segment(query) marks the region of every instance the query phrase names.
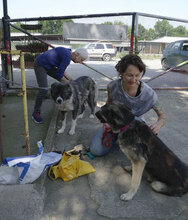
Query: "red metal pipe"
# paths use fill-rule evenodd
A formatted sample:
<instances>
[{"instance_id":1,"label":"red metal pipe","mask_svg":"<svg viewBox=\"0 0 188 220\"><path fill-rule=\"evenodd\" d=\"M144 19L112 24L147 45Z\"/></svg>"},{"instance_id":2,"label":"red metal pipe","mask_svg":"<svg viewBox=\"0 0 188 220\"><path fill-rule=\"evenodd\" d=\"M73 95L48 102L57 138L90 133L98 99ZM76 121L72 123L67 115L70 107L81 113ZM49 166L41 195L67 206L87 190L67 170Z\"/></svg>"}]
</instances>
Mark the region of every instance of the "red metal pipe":
<instances>
[{"instance_id":1,"label":"red metal pipe","mask_svg":"<svg viewBox=\"0 0 188 220\"><path fill-rule=\"evenodd\" d=\"M152 87L152 89L157 90L188 90L188 87Z\"/></svg>"},{"instance_id":2,"label":"red metal pipe","mask_svg":"<svg viewBox=\"0 0 188 220\"><path fill-rule=\"evenodd\" d=\"M3 162L4 158L4 153L2 139L2 129L1 116L2 118L1 113L1 105L0 107L0 154L1 162Z\"/></svg>"},{"instance_id":3,"label":"red metal pipe","mask_svg":"<svg viewBox=\"0 0 188 220\"><path fill-rule=\"evenodd\" d=\"M160 74L152 78L151 78L145 82L147 83L165 74L173 70L178 68L179 67L184 65L188 63L188 59L187 61L185 61L175 66Z\"/></svg>"}]
</instances>

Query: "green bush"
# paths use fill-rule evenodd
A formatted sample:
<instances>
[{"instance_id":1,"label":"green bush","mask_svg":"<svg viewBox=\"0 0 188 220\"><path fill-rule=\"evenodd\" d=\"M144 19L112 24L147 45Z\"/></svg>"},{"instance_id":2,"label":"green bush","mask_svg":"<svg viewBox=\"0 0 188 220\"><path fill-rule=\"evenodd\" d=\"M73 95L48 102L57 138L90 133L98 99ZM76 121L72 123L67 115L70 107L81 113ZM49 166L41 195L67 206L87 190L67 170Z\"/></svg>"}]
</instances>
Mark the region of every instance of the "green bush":
<instances>
[{"instance_id":1,"label":"green bush","mask_svg":"<svg viewBox=\"0 0 188 220\"><path fill-rule=\"evenodd\" d=\"M25 54L24 56L24 60L27 61L34 61L36 57L36 55L30 54Z\"/></svg>"},{"instance_id":2,"label":"green bush","mask_svg":"<svg viewBox=\"0 0 188 220\"><path fill-rule=\"evenodd\" d=\"M29 42L29 43L21 45L16 45L16 49L19 50L20 50L24 52L30 52L35 53L46 52L44 51L48 50L48 45L45 44L40 42Z\"/></svg>"}]
</instances>

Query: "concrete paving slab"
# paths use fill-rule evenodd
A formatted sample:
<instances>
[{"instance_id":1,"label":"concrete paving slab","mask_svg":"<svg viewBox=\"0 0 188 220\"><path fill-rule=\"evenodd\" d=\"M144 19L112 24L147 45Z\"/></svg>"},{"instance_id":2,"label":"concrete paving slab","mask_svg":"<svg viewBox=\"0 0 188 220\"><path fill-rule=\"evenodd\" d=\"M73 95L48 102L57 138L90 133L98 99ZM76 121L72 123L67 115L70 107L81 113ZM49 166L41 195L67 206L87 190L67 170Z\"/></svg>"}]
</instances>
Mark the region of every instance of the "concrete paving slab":
<instances>
[{"instance_id":1,"label":"concrete paving slab","mask_svg":"<svg viewBox=\"0 0 188 220\"><path fill-rule=\"evenodd\" d=\"M61 180L51 181L44 175L33 184L29 184L20 186L0 186L0 192L3 197L0 202L1 212L0 220L15 219L24 220L28 219L57 220L84 220L82 219L93 220L113 219L120 220L154 220L158 219L187 220L188 212L188 194L180 198L173 197L169 197L159 194L153 192L144 177L140 188L134 199L128 202L123 202L119 200L119 195L129 188L130 180L130 176L122 170L121 164L127 164L128 160L121 153L118 148L104 157L98 158L91 160L87 157L84 159L90 162L96 168L97 172L76 179L70 182L65 183ZM70 121L67 125L67 128L64 134L60 135L54 134L56 129L57 112L54 108L53 101L49 99L44 101L43 110L43 116L46 123L42 125L36 125L29 120L31 143L31 152L36 153L37 150L36 143L40 138L44 140L47 152L54 147L60 150L71 149L78 144L83 144L88 147L93 137L101 125L96 119L89 119L89 110L87 109L84 118L79 120L78 123L75 136L69 136L68 131L70 127ZM188 117L188 91L157 91L161 103L168 117L167 124L161 130L159 134L161 138L180 158L186 162L188 161L187 145L188 141L188 129L187 125ZM2 117L4 144L7 148L5 151L5 156L14 156L25 155L25 149L21 147L25 144L23 122L22 97L15 97L9 100L7 99L1 107L1 113L7 117ZM87 69L83 65L80 70L76 64L70 66L69 71L74 78L80 75L92 75L98 81L101 88L106 88L106 84L110 81ZM107 64L101 63L89 63L94 67L105 73L109 73L109 76L116 77L117 73L113 70L115 62ZM36 85L36 81L34 77L34 72L26 71L27 85ZM105 103L107 96L105 92L99 92L98 107ZM168 86L169 81L169 77L164 77L155 84ZM34 103L34 98L28 99L28 106L29 116L31 115ZM150 121L155 120L155 113L149 112L145 117ZM180 85L185 86L187 82L185 76L186 75L182 75ZM159 68L154 67L149 69L149 75L145 78L153 76L153 71ZM20 82L20 78L16 77L16 81ZM177 77L173 79L177 84ZM177 72L175 76L181 76ZM61 126L58 121L57 127ZM157 73L161 73L160 69Z\"/></svg>"},{"instance_id":2,"label":"concrete paving slab","mask_svg":"<svg viewBox=\"0 0 188 220\"><path fill-rule=\"evenodd\" d=\"M13 94L7 95L3 98L3 102L0 106L1 110L2 134L2 138L4 150L4 157L21 156L26 154L25 143L25 135L24 137L25 130L24 123L23 102L22 97L17 96L18 92ZM29 133L30 137L29 138L30 142L31 154L35 154L38 152L37 141L41 140L45 140L47 132L50 122L54 108L54 104L52 100L48 98L44 100L41 113L44 120L44 124L37 124L33 122L31 117L33 110L35 99L35 94L28 95L27 99L28 109L28 115Z\"/></svg>"},{"instance_id":3,"label":"concrete paving slab","mask_svg":"<svg viewBox=\"0 0 188 220\"><path fill-rule=\"evenodd\" d=\"M142 216L143 219L147 218L156 219L169 219L173 218L178 219L187 219L188 205L188 194L180 198L176 197L170 197L153 192L146 181L143 179L140 189L133 200L128 202L123 202L119 200L119 196L126 191L130 184L130 177L123 176L122 172L121 164L129 163L127 159L123 157L122 153L116 149L116 151L109 154L102 158L98 159L95 165L97 172L89 176L89 180L92 192L92 198L100 204L99 209L96 211L101 215L111 218L124 217L128 217L136 218ZM187 111L188 105L188 92L158 91L159 99L168 117L167 125L160 130L159 136L168 146L171 149L186 163L188 158L187 147L187 123L183 123L188 119ZM146 119L152 121L155 117L154 113L151 111L146 114ZM108 190L107 184L110 184L112 190ZM103 185L98 185L102 181ZM100 175L101 171L103 175ZM100 194L98 193L100 189Z\"/></svg>"},{"instance_id":4,"label":"concrete paving slab","mask_svg":"<svg viewBox=\"0 0 188 220\"><path fill-rule=\"evenodd\" d=\"M102 158L98 158L94 163L94 166L96 170L95 174L89 175L89 183L91 187L91 192L92 198L99 204L99 208L97 210L97 214L110 218L137 218L141 216L144 220L145 218L156 219L170 219L173 217L181 215L184 210L187 209L188 199L186 195L181 198L175 197L169 197L164 195L158 194L151 190L151 189L144 177L138 191L133 200L126 202L120 200L120 195L128 190L131 180L130 175L125 172L121 166L122 164L129 165L129 161L122 154L120 150L117 149Z\"/></svg>"},{"instance_id":5,"label":"concrete paving slab","mask_svg":"<svg viewBox=\"0 0 188 220\"><path fill-rule=\"evenodd\" d=\"M9 220L13 219L18 220L40 220L43 213L45 195L44 180L45 174L32 184L18 185L0 185L0 193L1 197L0 202L0 220ZM2 127L2 136L4 151L4 158L9 157L24 156L26 155L25 142L24 131L25 133L24 123L24 119L22 97L18 97L17 93L12 92L3 97L3 102L0 106ZM37 154L38 150L37 141L42 140L44 145L44 151L48 152L49 144L53 142L51 142L52 132L48 131L50 125L51 129L54 131L53 127L54 117L51 125L51 119L53 116L54 104L51 99L48 98L44 100L42 113L44 120L44 124L36 124L32 121L31 116L33 109L35 97L35 94L31 93L33 94L28 94L28 114L29 130L30 138L29 136L31 154ZM46 140L46 134L51 133L50 134Z\"/></svg>"},{"instance_id":6,"label":"concrete paving slab","mask_svg":"<svg viewBox=\"0 0 188 220\"><path fill-rule=\"evenodd\" d=\"M1 210L0 215L0 219L3 220L12 220L10 219L19 220L38 220L41 218L43 211L44 198L45 194L44 191L40 191L40 192L36 189L34 184L28 184L24 185L18 185L6 186L0 185L0 193L1 197L0 204Z\"/></svg>"},{"instance_id":7,"label":"concrete paving slab","mask_svg":"<svg viewBox=\"0 0 188 220\"><path fill-rule=\"evenodd\" d=\"M45 214L45 219L102 219L146 219L187 219L188 207L188 194L181 197L170 197L156 193L151 189L144 177L138 192L131 202L123 202L118 197L130 187L130 176L122 169L122 165L128 165L129 161L121 152L117 147L107 155L103 157L97 157L93 161L86 157L84 159L90 162L95 168L96 172L83 177L78 178L73 181L65 183L59 180L57 182L47 181L47 194L44 212ZM165 126L160 131L159 136L180 158L186 162L188 158L187 147L188 138L187 133L187 122L188 96L188 92L184 91L157 91L161 103L168 116L168 120ZM55 147L59 150L67 150L71 149L78 144L89 146L93 137L101 125L96 119L88 119L89 112L88 108L83 119L79 119L75 136L69 136L68 131L70 127L70 119L68 122L66 130L64 134L56 134L55 139ZM98 102L99 107L106 102L106 94L100 90ZM155 113L151 111L146 114L146 120L152 121L156 119ZM96 213L98 214L96 218Z\"/></svg>"}]
</instances>

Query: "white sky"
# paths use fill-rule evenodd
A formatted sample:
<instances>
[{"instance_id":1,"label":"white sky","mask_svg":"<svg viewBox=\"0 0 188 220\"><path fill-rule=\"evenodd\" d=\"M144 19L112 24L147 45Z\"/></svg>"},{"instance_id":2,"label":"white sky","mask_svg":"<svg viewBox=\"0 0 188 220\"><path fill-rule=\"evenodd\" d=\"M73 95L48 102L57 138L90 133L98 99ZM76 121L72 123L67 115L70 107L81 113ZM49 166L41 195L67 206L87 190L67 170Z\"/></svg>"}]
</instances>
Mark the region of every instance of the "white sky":
<instances>
[{"instance_id":1,"label":"white sky","mask_svg":"<svg viewBox=\"0 0 188 220\"><path fill-rule=\"evenodd\" d=\"M65 0L14 0L8 0L8 13L11 18L19 18L47 16L56 16L75 15L79 15L105 13L135 12L140 12L171 17L177 18L184 19L188 20L188 0ZM79 19L73 20L76 22L101 23L107 21L122 20L126 24L130 24L130 17L115 17L111 18L107 17L108 18ZM152 28L157 20L155 19L139 17L139 22L147 28ZM4 16L3 15L3 0L0 0L0 17ZM171 24L175 26L182 25L188 28L188 24L184 23L176 22Z\"/></svg>"}]
</instances>

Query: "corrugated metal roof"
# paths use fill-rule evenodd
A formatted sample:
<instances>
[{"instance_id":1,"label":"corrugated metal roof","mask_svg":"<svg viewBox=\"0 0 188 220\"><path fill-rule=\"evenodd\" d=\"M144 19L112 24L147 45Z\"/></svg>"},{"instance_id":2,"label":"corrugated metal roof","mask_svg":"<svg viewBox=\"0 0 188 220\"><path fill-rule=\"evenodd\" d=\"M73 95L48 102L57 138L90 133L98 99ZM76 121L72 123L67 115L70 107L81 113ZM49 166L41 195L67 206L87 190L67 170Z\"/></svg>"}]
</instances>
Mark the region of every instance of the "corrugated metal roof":
<instances>
[{"instance_id":1,"label":"corrugated metal roof","mask_svg":"<svg viewBox=\"0 0 188 220\"><path fill-rule=\"evenodd\" d=\"M11 32L11 34L10 32L11 36L25 36L26 34L22 32ZM37 35L35 36L40 35L41 35L41 33L30 33L33 35Z\"/></svg>"},{"instance_id":2,"label":"corrugated metal roof","mask_svg":"<svg viewBox=\"0 0 188 220\"><path fill-rule=\"evenodd\" d=\"M180 40L188 40L188 37L175 37L165 36L151 41L151 42L162 43L169 43Z\"/></svg>"}]
</instances>

